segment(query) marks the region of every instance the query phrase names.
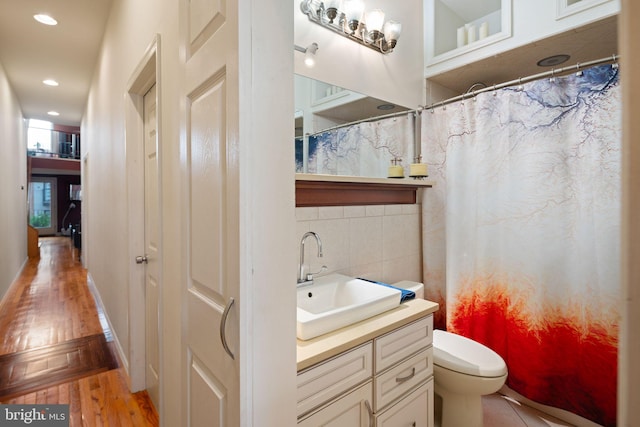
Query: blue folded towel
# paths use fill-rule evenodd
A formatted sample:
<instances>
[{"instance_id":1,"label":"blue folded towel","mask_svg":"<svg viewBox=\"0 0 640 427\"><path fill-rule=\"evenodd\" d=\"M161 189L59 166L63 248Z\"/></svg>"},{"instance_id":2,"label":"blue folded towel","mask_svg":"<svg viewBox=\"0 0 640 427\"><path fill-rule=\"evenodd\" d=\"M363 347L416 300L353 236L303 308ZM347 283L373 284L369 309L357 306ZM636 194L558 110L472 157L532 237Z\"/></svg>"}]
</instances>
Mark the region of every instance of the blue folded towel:
<instances>
[{"instance_id":1,"label":"blue folded towel","mask_svg":"<svg viewBox=\"0 0 640 427\"><path fill-rule=\"evenodd\" d=\"M384 286L401 291L401 303L415 298L416 297L415 292L414 292L410 290L399 288L385 283L372 280L363 278L358 278L358 279Z\"/></svg>"}]
</instances>

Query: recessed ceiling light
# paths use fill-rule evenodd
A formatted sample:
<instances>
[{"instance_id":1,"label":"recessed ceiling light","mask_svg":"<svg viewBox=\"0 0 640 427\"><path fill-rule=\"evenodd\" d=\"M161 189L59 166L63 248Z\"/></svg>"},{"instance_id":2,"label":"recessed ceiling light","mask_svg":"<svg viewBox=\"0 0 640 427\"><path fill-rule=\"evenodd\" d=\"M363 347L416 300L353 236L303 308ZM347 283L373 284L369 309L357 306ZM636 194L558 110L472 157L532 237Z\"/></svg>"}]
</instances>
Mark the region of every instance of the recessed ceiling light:
<instances>
[{"instance_id":1,"label":"recessed ceiling light","mask_svg":"<svg viewBox=\"0 0 640 427\"><path fill-rule=\"evenodd\" d=\"M43 24L54 26L52 25L57 25L57 21L55 19L48 15L44 14L36 14L35 16L34 14L34 19Z\"/></svg>"},{"instance_id":2,"label":"recessed ceiling light","mask_svg":"<svg viewBox=\"0 0 640 427\"><path fill-rule=\"evenodd\" d=\"M59 113L55 111L50 111L46 114L53 116L59 116Z\"/></svg>"},{"instance_id":3,"label":"recessed ceiling light","mask_svg":"<svg viewBox=\"0 0 640 427\"><path fill-rule=\"evenodd\" d=\"M43 80L43 82L45 85L52 86L58 86L59 84L56 80L50 79L45 79L47 80Z\"/></svg>"},{"instance_id":4,"label":"recessed ceiling light","mask_svg":"<svg viewBox=\"0 0 640 427\"><path fill-rule=\"evenodd\" d=\"M391 104L382 104L377 106L377 109L382 110L390 110L395 108L395 105Z\"/></svg>"},{"instance_id":5,"label":"recessed ceiling light","mask_svg":"<svg viewBox=\"0 0 640 427\"><path fill-rule=\"evenodd\" d=\"M538 64L537 65L542 67L546 67L558 65L565 62L570 59L570 56L566 54L557 54L559 55L555 55L542 59L536 63Z\"/></svg>"}]
</instances>

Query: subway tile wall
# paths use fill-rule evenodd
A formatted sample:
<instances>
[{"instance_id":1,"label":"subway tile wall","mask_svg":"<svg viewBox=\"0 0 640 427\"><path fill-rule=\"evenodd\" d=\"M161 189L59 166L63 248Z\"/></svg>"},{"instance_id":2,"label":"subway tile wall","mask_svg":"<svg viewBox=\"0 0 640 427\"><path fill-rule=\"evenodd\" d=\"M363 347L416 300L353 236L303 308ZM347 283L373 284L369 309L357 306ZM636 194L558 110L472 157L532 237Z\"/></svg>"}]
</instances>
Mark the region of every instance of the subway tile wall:
<instances>
[{"instance_id":1,"label":"subway tile wall","mask_svg":"<svg viewBox=\"0 0 640 427\"><path fill-rule=\"evenodd\" d=\"M385 205L296 208L297 230L298 244L306 231L314 231L320 236L323 246L323 258L318 258L315 239L307 239L305 246L305 264L310 266L311 273L318 272L323 264L328 268L322 274L333 272L390 283L405 280L422 281L421 221L420 204L411 205Z\"/></svg>"}]
</instances>

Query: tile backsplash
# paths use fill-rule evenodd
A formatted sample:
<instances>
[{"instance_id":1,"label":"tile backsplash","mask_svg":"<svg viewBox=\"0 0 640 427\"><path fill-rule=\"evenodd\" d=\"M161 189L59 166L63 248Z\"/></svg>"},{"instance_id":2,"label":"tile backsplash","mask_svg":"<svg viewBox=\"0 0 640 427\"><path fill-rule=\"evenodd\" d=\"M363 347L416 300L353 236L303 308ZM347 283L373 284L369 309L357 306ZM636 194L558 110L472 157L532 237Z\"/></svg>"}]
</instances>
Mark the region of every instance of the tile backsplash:
<instances>
[{"instance_id":1,"label":"tile backsplash","mask_svg":"<svg viewBox=\"0 0 640 427\"><path fill-rule=\"evenodd\" d=\"M391 283L403 280L422 281L421 221L420 204L407 205L340 206L334 207L312 207L296 208L297 231L298 245L304 233L308 231L314 231L321 237L324 257L318 259L315 239L308 239L305 243L305 264L309 265L312 273L319 271L322 265L327 265L327 270L321 274L333 272Z\"/></svg>"}]
</instances>

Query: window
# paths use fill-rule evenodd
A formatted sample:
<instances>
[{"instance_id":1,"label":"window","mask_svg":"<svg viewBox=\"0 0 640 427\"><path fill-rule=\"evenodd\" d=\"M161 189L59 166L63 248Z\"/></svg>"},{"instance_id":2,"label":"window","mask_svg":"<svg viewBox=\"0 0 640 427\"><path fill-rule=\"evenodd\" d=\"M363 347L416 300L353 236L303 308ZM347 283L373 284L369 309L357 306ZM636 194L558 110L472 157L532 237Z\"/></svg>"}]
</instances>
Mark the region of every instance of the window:
<instances>
[{"instance_id":1,"label":"window","mask_svg":"<svg viewBox=\"0 0 640 427\"><path fill-rule=\"evenodd\" d=\"M28 138L28 149L38 152L52 152L52 143L51 138L53 126L51 122L33 119L29 119L27 140Z\"/></svg>"}]
</instances>

